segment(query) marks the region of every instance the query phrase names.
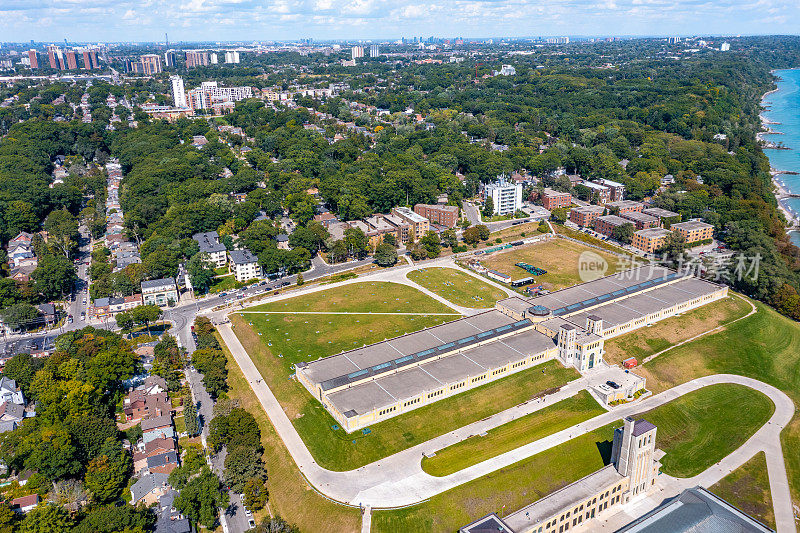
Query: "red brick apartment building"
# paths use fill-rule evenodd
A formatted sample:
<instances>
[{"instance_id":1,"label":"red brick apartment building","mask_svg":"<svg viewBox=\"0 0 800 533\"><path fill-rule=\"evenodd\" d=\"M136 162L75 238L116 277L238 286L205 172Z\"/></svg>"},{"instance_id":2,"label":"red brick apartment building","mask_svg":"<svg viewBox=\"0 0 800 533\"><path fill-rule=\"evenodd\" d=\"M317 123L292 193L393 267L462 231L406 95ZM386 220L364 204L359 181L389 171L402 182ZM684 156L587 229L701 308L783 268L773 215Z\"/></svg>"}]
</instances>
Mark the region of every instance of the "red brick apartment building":
<instances>
[{"instance_id":1,"label":"red brick apartment building","mask_svg":"<svg viewBox=\"0 0 800 533\"><path fill-rule=\"evenodd\" d=\"M548 188L545 188L542 194L542 203L546 210L550 210L568 207L572 204L572 197L570 193L556 191Z\"/></svg>"},{"instance_id":2,"label":"red brick apartment building","mask_svg":"<svg viewBox=\"0 0 800 533\"><path fill-rule=\"evenodd\" d=\"M433 223L445 226L449 228L453 228L457 225L459 218L459 208L455 206L424 204L416 204L414 207L414 212L426 218Z\"/></svg>"}]
</instances>

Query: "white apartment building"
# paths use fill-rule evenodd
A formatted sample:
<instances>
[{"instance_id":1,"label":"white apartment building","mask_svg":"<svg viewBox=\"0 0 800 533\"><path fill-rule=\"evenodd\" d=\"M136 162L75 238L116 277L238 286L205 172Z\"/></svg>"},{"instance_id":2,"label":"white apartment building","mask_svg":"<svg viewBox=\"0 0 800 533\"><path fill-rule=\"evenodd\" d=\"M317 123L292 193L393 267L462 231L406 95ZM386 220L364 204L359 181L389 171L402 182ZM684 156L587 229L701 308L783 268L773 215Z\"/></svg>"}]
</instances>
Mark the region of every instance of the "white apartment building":
<instances>
[{"instance_id":1,"label":"white apartment building","mask_svg":"<svg viewBox=\"0 0 800 533\"><path fill-rule=\"evenodd\" d=\"M200 87L191 90L187 92L189 106L193 109L205 109L218 102L233 102L253 97L252 88L248 86L240 87L220 87L216 81L201 82Z\"/></svg>"},{"instance_id":2,"label":"white apartment building","mask_svg":"<svg viewBox=\"0 0 800 533\"><path fill-rule=\"evenodd\" d=\"M369 54L371 58L375 58L380 56L380 52L379 45L375 44L374 44L370 46L370 49Z\"/></svg>"},{"instance_id":3,"label":"white apartment building","mask_svg":"<svg viewBox=\"0 0 800 533\"><path fill-rule=\"evenodd\" d=\"M179 76L171 76L170 79L172 87L172 91L173 101L174 107L179 108L187 108L188 106L184 84L183 79Z\"/></svg>"},{"instance_id":4,"label":"white apartment building","mask_svg":"<svg viewBox=\"0 0 800 533\"><path fill-rule=\"evenodd\" d=\"M496 182L486 185L485 190L485 194L486 198L492 198L495 215L501 215L512 214L522 208L522 184L511 183L506 181L505 178L499 178Z\"/></svg>"},{"instance_id":5,"label":"white apartment building","mask_svg":"<svg viewBox=\"0 0 800 533\"><path fill-rule=\"evenodd\" d=\"M232 64L236 64L240 63L240 55L238 51L226 51L225 54L225 63Z\"/></svg>"},{"instance_id":6,"label":"white apartment building","mask_svg":"<svg viewBox=\"0 0 800 533\"><path fill-rule=\"evenodd\" d=\"M254 278L259 278L263 276L262 270L259 264L256 256L252 254L248 249L241 250L233 250L229 252L230 262L230 270L234 275L236 282L244 282Z\"/></svg>"},{"instance_id":7,"label":"white apartment building","mask_svg":"<svg viewBox=\"0 0 800 533\"><path fill-rule=\"evenodd\" d=\"M364 47L362 46L353 46L351 50L351 56L353 60L354 60L358 58L363 58L365 54Z\"/></svg>"},{"instance_id":8,"label":"white apartment building","mask_svg":"<svg viewBox=\"0 0 800 533\"><path fill-rule=\"evenodd\" d=\"M199 252L207 254L210 261L212 261L217 268L223 267L227 262L227 251L225 245L220 243L218 235L216 231L194 234L192 238L199 244Z\"/></svg>"}]
</instances>

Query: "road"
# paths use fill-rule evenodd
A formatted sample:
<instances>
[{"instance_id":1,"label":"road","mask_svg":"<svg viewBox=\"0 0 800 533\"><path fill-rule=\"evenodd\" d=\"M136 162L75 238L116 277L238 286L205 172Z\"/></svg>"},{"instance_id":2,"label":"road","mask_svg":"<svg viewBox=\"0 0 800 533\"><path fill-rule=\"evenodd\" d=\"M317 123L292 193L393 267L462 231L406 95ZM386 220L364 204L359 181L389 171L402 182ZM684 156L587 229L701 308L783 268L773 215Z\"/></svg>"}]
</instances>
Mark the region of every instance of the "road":
<instances>
[{"instance_id":1,"label":"road","mask_svg":"<svg viewBox=\"0 0 800 533\"><path fill-rule=\"evenodd\" d=\"M479 211L473 204L465 201L462 204L464 214L469 222L474 226L482 223Z\"/></svg>"}]
</instances>

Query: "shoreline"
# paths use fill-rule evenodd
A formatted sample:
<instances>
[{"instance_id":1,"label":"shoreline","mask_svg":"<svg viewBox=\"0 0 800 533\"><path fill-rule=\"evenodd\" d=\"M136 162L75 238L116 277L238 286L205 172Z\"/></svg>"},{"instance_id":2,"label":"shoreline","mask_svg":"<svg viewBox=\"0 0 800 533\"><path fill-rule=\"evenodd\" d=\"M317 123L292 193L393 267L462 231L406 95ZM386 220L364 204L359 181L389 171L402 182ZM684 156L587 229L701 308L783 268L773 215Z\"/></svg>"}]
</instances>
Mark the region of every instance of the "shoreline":
<instances>
[{"instance_id":1,"label":"shoreline","mask_svg":"<svg viewBox=\"0 0 800 533\"><path fill-rule=\"evenodd\" d=\"M788 196L790 193L782 182L778 178L779 175L784 174L784 171L771 167L770 174L778 209L784 214L789 226L785 231L788 236L794 231L790 227L800 225L800 214L795 213L793 209L784 203L780 196ZM760 103L763 110L759 113L759 117L763 131L757 134L757 139L763 142L767 142L760 135L774 134L783 132L774 132L768 125L780 125L779 122L770 121L764 114L764 99L768 96L779 91L779 86L763 94ZM774 69L771 74L775 75ZM781 79L776 76L779 82Z\"/></svg>"}]
</instances>

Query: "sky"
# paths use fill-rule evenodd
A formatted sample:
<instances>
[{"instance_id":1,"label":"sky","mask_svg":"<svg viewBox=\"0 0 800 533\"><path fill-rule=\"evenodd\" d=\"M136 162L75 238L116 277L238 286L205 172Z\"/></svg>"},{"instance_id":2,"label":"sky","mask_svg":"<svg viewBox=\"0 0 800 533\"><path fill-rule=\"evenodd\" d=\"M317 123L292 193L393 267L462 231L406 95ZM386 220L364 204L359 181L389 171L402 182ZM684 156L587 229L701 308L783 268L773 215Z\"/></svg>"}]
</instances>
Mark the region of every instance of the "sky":
<instances>
[{"instance_id":1,"label":"sky","mask_svg":"<svg viewBox=\"0 0 800 533\"><path fill-rule=\"evenodd\" d=\"M259 41L310 38L321 40L392 40L405 36L487 38L567 35L574 36L620 36L796 34L800 31L800 0L432 0L424 2L419 0L6 0L0 0L0 41L77 42L163 41L167 31L170 41Z\"/></svg>"}]
</instances>

